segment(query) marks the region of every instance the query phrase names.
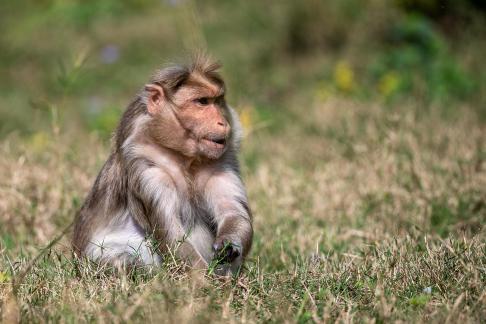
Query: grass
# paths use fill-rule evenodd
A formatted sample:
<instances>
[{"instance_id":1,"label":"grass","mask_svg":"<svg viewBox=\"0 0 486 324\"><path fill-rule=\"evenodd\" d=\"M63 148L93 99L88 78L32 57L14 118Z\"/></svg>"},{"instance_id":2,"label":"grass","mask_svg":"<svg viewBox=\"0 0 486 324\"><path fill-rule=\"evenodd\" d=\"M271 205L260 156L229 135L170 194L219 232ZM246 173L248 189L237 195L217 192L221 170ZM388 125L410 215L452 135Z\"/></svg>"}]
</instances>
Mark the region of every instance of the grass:
<instances>
[{"instance_id":1,"label":"grass","mask_svg":"<svg viewBox=\"0 0 486 324\"><path fill-rule=\"evenodd\" d=\"M135 269L129 273L121 273L72 258L67 237L46 251L12 292L12 283L31 261L72 219L108 151L108 143L95 135L83 137L46 133L46 139L28 142L13 134L1 143L0 164L2 226L0 230L0 293L3 320L19 318L23 321L77 321L263 322L405 321L416 322L478 322L486 317L486 212L485 199L486 177L484 155L485 128L473 110L465 108L453 119L442 117L436 107L424 112L412 104L392 108L335 97L322 102L316 100L301 114L301 107L294 107L295 122L273 127L249 129L242 155L244 177L254 212L255 242L245 269L239 278L227 279L185 271L182 262L168 257L161 269Z\"/></svg>"}]
</instances>

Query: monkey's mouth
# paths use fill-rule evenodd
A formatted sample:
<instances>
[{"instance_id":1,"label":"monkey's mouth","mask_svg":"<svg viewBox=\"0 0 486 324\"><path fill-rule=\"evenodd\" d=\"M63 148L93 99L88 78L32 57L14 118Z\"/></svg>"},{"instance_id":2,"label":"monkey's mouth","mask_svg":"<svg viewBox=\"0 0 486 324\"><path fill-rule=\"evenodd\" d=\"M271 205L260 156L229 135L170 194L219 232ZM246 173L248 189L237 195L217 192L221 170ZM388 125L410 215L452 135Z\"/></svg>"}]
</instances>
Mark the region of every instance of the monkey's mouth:
<instances>
[{"instance_id":1,"label":"monkey's mouth","mask_svg":"<svg viewBox=\"0 0 486 324\"><path fill-rule=\"evenodd\" d=\"M224 137L209 137L201 139L204 140L202 141L212 146L218 148L224 148L226 144L226 138Z\"/></svg>"}]
</instances>

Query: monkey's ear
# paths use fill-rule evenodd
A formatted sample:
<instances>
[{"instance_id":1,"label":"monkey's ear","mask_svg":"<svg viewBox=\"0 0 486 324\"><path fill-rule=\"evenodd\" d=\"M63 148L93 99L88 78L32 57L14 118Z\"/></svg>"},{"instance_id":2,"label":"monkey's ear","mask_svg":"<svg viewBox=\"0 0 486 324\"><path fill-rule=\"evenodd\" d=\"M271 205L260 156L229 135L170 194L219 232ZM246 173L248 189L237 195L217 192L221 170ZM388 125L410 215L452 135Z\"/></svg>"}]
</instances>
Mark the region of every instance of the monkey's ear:
<instances>
[{"instance_id":1,"label":"monkey's ear","mask_svg":"<svg viewBox=\"0 0 486 324\"><path fill-rule=\"evenodd\" d=\"M163 101L165 100L165 96L163 88L159 85L155 84L146 84L144 90L147 92L148 96L147 105L147 109L150 114L154 114L159 113L162 107Z\"/></svg>"}]
</instances>

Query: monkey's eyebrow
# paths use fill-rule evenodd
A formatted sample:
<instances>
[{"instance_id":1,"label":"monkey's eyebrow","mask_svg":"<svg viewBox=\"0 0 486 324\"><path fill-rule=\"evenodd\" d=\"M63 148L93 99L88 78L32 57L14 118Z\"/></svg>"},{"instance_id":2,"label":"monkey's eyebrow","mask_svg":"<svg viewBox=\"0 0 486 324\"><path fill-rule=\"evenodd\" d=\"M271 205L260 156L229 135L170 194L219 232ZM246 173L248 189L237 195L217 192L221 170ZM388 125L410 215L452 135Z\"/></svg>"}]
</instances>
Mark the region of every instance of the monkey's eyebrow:
<instances>
[{"instance_id":1,"label":"monkey's eyebrow","mask_svg":"<svg viewBox=\"0 0 486 324\"><path fill-rule=\"evenodd\" d=\"M193 94L193 98L196 99L202 98L215 99L215 100L224 99L224 90L222 91L217 91L219 92L213 95L206 92L208 91L197 91Z\"/></svg>"},{"instance_id":2,"label":"monkey's eyebrow","mask_svg":"<svg viewBox=\"0 0 486 324\"><path fill-rule=\"evenodd\" d=\"M224 95L221 95L217 96L200 96L194 97L196 98L192 100L196 100L204 98L212 100L215 102L217 102L224 99Z\"/></svg>"},{"instance_id":3,"label":"monkey's eyebrow","mask_svg":"<svg viewBox=\"0 0 486 324\"><path fill-rule=\"evenodd\" d=\"M222 96L224 96L225 92L225 88L223 87L212 88L212 89L205 86L202 86L199 84L196 85L191 88L193 89L189 89L189 93L194 96L203 96L209 98L214 98Z\"/></svg>"}]
</instances>

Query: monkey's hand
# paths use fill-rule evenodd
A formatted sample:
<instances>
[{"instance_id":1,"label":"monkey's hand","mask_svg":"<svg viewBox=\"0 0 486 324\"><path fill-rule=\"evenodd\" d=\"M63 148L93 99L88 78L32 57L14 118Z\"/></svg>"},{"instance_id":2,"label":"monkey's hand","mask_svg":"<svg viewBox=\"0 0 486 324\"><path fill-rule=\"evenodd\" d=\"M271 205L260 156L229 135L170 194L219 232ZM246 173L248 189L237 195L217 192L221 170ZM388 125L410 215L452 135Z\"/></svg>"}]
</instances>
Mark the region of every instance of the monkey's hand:
<instances>
[{"instance_id":1,"label":"monkey's hand","mask_svg":"<svg viewBox=\"0 0 486 324\"><path fill-rule=\"evenodd\" d=\"M209 274L213 273L220 276L227 276L238 273L240 267L242 262L242 249L241 245L234 242L228 239L217 239L213 245L214 257L208 268Z\"/></svg>"},{"instance_id":2,"label":"monkey's hand","mask_svg":"<svg viewBox=\"0 0 486 324\"><path fill-rule=\"evenodd\" d=\"M214 261L218 264L231 264L235 260L241 255L241 245L238 244L227 239L222 239L216 241L213 245L214 257L213 261Z\"/></svg>"}]
</instances>

